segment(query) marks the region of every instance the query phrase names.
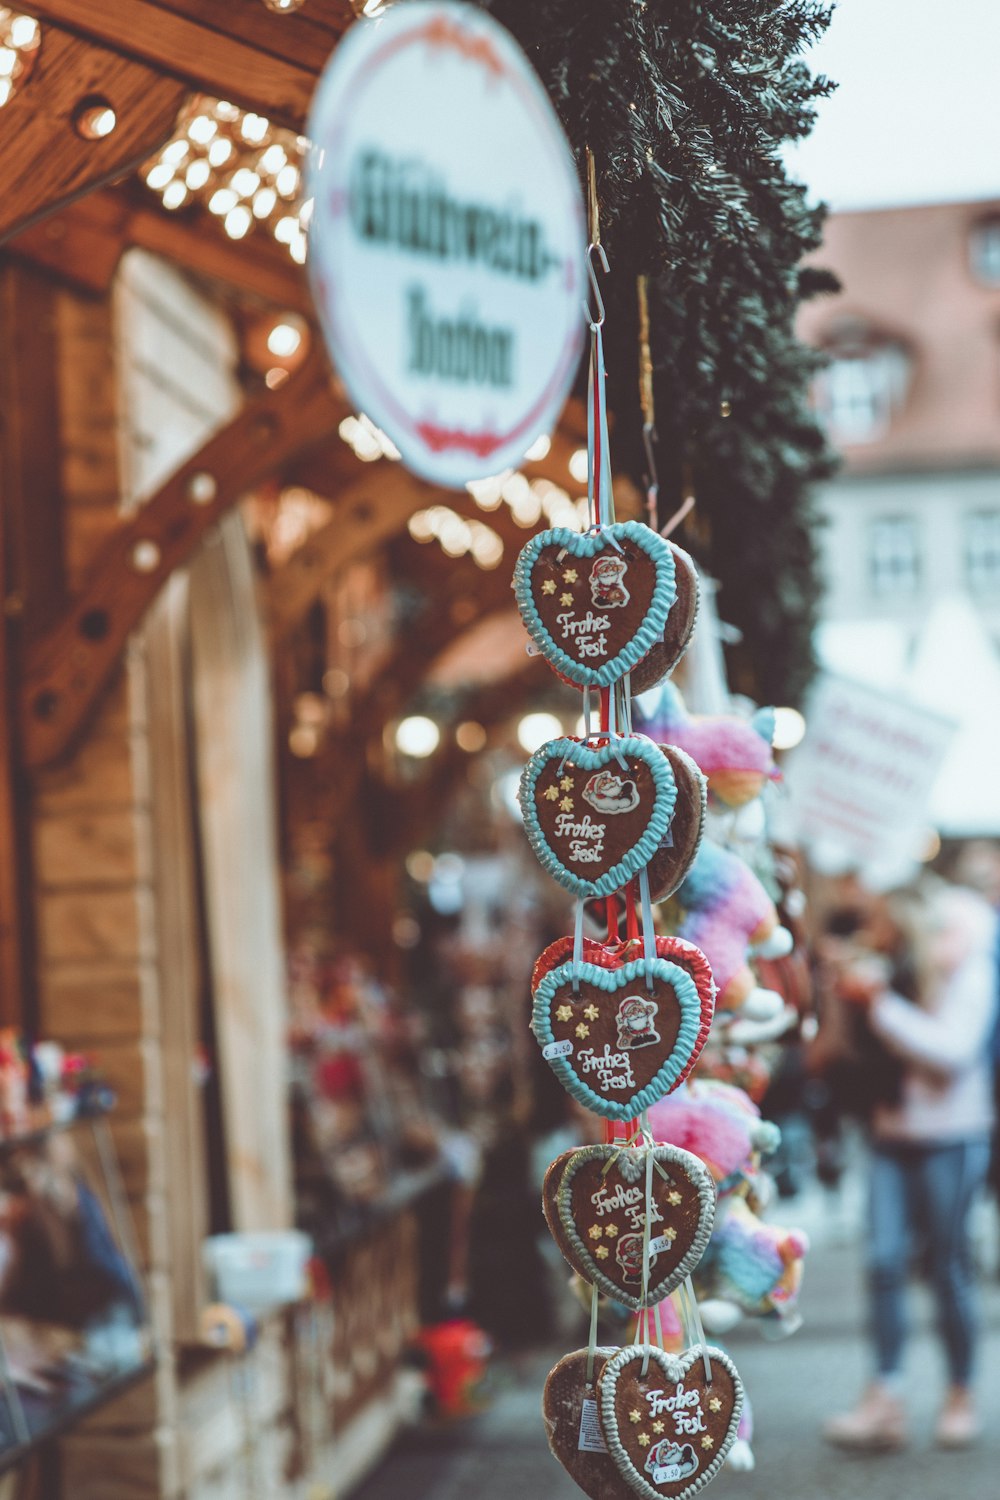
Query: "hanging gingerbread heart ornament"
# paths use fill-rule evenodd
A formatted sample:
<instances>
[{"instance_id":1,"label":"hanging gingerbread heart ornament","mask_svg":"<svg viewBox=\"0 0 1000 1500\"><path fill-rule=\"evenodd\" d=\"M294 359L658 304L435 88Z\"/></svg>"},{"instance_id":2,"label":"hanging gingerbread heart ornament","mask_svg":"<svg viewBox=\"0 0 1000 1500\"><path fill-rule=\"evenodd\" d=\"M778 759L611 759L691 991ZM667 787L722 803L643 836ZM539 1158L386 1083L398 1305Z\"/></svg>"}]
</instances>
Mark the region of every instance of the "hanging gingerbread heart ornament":
<instances>
[{"instance_id":1,"label":"hanging gingerbread heart ornament","mask_svg":"<svg viewBox=\"0 0 1000 1500\"><path fill-rule=\"evenodd\" d=\"M735 1441L743 1404L743 1386L734 1364L722 1350L712 1346L696 1346L675 1357L651 1345L633 1345L620 1350L605 1363L598 1383L600 1419L607 1449L621 1476L633 1491L648 1500L687 1500L715 1477Z\"/></svg>"},{"instance_id":2,"label":"hanging gingerbread heart ornament","mask_svg":"<svg viewBox=\"0 0 1000 1500\"><path fill-rule=\"evenodd\" d=\"M671 766L657 745L644 737L624 736L594 745L566 737L546 743L534 754L522 773L519 797L526 833L540 863L558 882L578 896L587 897L612 894L648 863L664 837L674 811L677 793Z\"/></svg>"},{"instance_id":3,"label":"hanging gingerbread heart ornament","mask_svg":"<svg viewBox=\"0 0 1000 1500\"><path fill-rule=\"evenodd\" d=\"M670 765L677 791L673 815L660 845L651 858L648 868L651 901L655 903L666 899L681 884L693 863L702 839L707 811L707 781L694 760L679 748L671 745L661 745L660 750Z\"/></svg>"},{"instance_id":4,"label":"hanging gingerbread heart ornament","mask_svg":"<svg viewBox=\"0 0 1000 1500\"><path fill-rule=\"evenodd\" d=\"M675 564L676 599L670 610L661 638L655 642L641 662L633 669L630 686L633 695L645 692L660 682L672 671L686 651L692 637L697 619L699 603L699 581L694 562L688 553L673 543L668 542Z\"/></svg>"},{"instance_id":5,"label":"hanging gingerbread heart ornament","mask_svg":"<svg viewBox=\"0 0 1000 1500\"><path fill-rule=\"evenodd\" d=\"M597 1145L566 1152L549 1166L543 1187L543 1210L550 1229L566 1260L582 1277L615 1301L635 1310L660 1302L695 1269L707 1246L714 1222L716 1191L711 1174L697 1156L671 1145L632 1147ZM643 1246L647 1209L647 1177L649 1181L649 1268L645 1296L643 1292Z\"/></svg>"},{"instance_id":6,"label":"hanging gingerbread heart ornament","mask_svg":"<svg viewBox=\"0 0 1000 1500\"><path fill-rule=\"evenodd\" d=\"M547 1439L552 1453L583 1492L592 1500L631 1500L632 1491L608 1454L600 1423L597 1399L597 1380L606 1361L615 1353L616 1349L599 1347L594 1350L591 1378L587 1375L588 1349L579 1349L561 1358L548 1375L543 1392L542 1409Z\"/></svg>"},{"instance_id":7,"label":"hanging gingerbread heart ornament","mask_svg":"<svg viewBox=\"0 0 1000 1500\"><path fill-rule=\"evenodd\" d=\"M620 1121L633 1119L683 1081L699 1056L711 1025L712 999L682 966L657 957L647 961L642 958L611 968L569 960L543 975L534 991L532 1028L543 1055L567 1091L585 1107L606 1118Z\"/></svg>"},{"instance_id":8,"label":"hanging gingerbread heart ornament","mask_svg":"<svg viewBox=\"0 0 1000 1500\"><path fill-rule=\"evenodd\" d=\"M580 687L608 687L630 672L662 637L676 594L674 555L668 543L644 523L629 520L582 533L559 527L534 536L521 551L514 573L515 596L524 624L542 655L559 674Z\"/></svg>"}]
</instances>

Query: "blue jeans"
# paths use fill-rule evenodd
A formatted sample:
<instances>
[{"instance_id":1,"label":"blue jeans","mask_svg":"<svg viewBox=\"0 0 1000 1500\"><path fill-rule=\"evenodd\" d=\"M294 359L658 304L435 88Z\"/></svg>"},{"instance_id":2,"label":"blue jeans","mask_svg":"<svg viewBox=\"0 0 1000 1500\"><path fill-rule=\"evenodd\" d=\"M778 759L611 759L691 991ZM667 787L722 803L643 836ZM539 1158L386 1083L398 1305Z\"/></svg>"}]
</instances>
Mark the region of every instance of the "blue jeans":
<instances>
[{"instance_id":1,"label":"blue jeans","mask_svg":"<svg viewBox=\"0 0 1000 1500\"><path fill-rule=\"evenodd\" d=\"M899 1372L906 1335L906 1290L914 1231L924 1231L941 1332L953 1384L969 1385L973 1368L977 1320L969 1228L971 1209L988 1171L991 1150L987 1139L976 1138L940 1146L876 1144L872 1150L870 1186L870 1238L868 1268L874 1333L879 1375L890 1376Z\"/></svg>"}]
</instances>

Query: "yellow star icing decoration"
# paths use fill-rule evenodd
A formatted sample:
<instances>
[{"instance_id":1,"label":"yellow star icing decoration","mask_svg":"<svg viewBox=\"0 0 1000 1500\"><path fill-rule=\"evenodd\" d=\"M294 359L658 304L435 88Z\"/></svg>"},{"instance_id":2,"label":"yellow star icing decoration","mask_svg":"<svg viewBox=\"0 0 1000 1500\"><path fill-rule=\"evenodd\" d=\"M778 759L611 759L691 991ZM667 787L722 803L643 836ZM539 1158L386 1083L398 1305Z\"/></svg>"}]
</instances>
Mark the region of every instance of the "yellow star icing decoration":
<instances>
[{"instance_id":1,"label":"yellow star icing decoration","mask_svg":"<svg viewBox=\"0 0 1000 1500\"><path fill-rule=\"evenodd\" d=\"M605 1232L609 1238L616 1238L619 1232L618 1228L613 1222L607 1225Z\"/></svg>"},{"instance_id":2,"label":"yellow star icing decoration","mask_svg":"<svg viewBox=\"0 0 1000 1500\"><path fill-rule=\"evenodd\" d=\"M599 1016L599 1010L594 1004L590 1004L585 1009L583 1013L588 1020L596 1020Z\"/></svg>"},{"instance_id":3,"label":"yellow star icing decoration","mask_svg":"<svg viewBox=\"0 0 1000 1500\"><path fill-rule=\"evenodd\" d=\"M571 592L563 592L560 596L559 603L564 606L571 606L573 603L573 596Z\"/></svg>"},{"instance_id":4,"label":"yellow star icing decoration","mask_svg":"<svg viewBox=\"0 0 1000 1500\"><path fill-rule=\"evenodd\" d=\"M642 1419L642 1415L641 1411L632 1409L629 1414L629 1418L632 1423L635 1424L639 1423Z\"/></svg>"},{"instance_id":5,"label":"yellow star icing decoration","mask_svg":"<svg viewBox=\"0 0 1000 1500\"><path fill-rule=\"evenodd\" d=\"M664 1230L664 1238L671 1242L675 1240L677 1236L677 1230L671 1226Z\"/></svg>"},{"instance_id":6,"label":"yellow star icing decoration","mask_svg":"<svg viewBox=\"0 0 1000 1500\"><path fill-rule=\"evenodd\" d=\"M556 786L551 786L544 791L545 798L551 801L557 800L559 796L559 792Z\"/></svg>"},{"instance_id":7,"label":"yellow star icing decoration","mask_svg":"<svg viewBox=\"0 0 1000 1500\"><path fill-rule=\"evenodd\" d=\"M585 1023L581 1022L575 1027L575 1034L582 1039L590 1035L590 1028Z\"/></svg>"},{"instance_id":8,"label":"yellow star icing decoration","mask_svg":"<svg viewBox=\"0 0 1000 1500\"><path fill-rule=\"evenodd\" d=\"M705 1434L701 1440L701 1445L703 1449L710 1449L714 1447L714 1441L710 1434Z\"/></svg>"},{"instance_id":9,"label":"yellow star icing decoration","mask_svg":"<svg viewBox=\"0 0 1000 1500\"><path fill-rule=\"evenodd\" d=\"M572 1017L573 1012L571 1006L567 1004L563 1004L558 1007L556 1011L557 1019L561 1021L569 1021Z\"/></svg>"},{"instance_id":10,"label":"yellow star icing decoration","mask_svg":"<svg viewBox=\"0 0 1000 1500\"><path fill-rule=\"evenodd\" d=\"M607 1259L609 1255L609 1251L607 1247L603 1245L597 1247L595 1254L598 1259Z\"/></svg>"},{"instance_id":11,"label":"yellow star icing decoration","mask_svg":"<svg viewBox=\"0 0 1000 1500\"><path fill-rule=\"evenodd\" d=\"M568 795L559 800L560 809L568 812L573 810L573 800Z\"/></svg>"},{"instance_id":12,"label":"yellow star icing decoration","mask_svg":"<svg viewBox=\"0 0 1000 1500\"><path fill-rule=\"evenodd\" d=\"M672 1190L667 1196L668 1203L675 1206L680 1204L682 1200L682 1195L676 1190Z\"/></svg>"},{"instance_id":13,"label":"yellow star icing decoration","mask_svg":"<svg viewBox=\"0 0 1000 1500\"><path fill-rule=\"evenodd\" d=\"M592 1225L588 1232L590 1239L601 1239L603 1232L602 1227L598 1225Z\"/></svg>"},{"instance_id":14,"label":"yellow star icing decoration","mask_svg":"<svg viewBox=\"0 0 1000 1500\"><path fill-rule=\"evenodd\" d=\"M659 1435L664 1432L664 1423L661 1421L655 1421L652 1425L652 1430L654 1434Z\"/></svg>"},{"instance_id":15,"label":"yellow star icing decoration","mask_svg":"<svg viewBox=\"0 0 1000 1500\"><path fill-rule=\"evenodd\" d=\"M554 594L557 586L554 580L548 579L543 581L542 586L542 590L543 594L550 595Z\"/></svg>"},{"instance_id":16,"label":"yellow star icing decoration","mask_svg":"<svg viewBox=\"0 0 1000 1500\"><path fill-rule=\"evenodd\" d=\"M709 1401L709 1409L716 1412L721 1410L722 1406L722 1402L720 1398L716 1397L712 1397Z\"/></svg>"},{"instance_id":17,"label":"yellow star icing decoration","mask_svg":"<svg viewBox=\"0 0 1000 1500\"><path fill-rule=\"evenodd\" d=\"M563 580L567 583L575 583L578 579L578 573L576 569L568 568L563 571Z\"/></svg>"},{"instance_id":18,"label":"yellow star icing decoration","mask_svg":"<svg viewBox=\"0 0 1000 1500\"><path fill-rule=\"evenodd\" d=\"M644 1447L648 1446L651 1440L648 1434L644 1433L637 1434L637 1441L640 1446Z\"/></svg>"},{"instance_id":19,"label":"yellow star icing decoration","mask_svg":"<svg viewBox=\"0 0 1000 1500\"><path fill-rule=\"evenodd\" d=\"M559 783L560 790L569 791L573 789L573 778L568 775L562 777Z\"/></svg>"}]
</instances>

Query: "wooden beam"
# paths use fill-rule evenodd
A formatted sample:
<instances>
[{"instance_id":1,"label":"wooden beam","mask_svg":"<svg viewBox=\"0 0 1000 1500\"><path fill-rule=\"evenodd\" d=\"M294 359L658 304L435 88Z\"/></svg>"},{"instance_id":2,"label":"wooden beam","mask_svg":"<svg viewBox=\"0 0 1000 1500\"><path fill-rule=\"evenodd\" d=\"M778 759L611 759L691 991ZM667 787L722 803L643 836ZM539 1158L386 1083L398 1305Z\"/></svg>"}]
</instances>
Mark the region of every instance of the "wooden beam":
<instances>
[{"instance_id":1,"label":"wooden beam","mask_svg":"<svg viewBox=\"0 0 1000 1500\"><path fill-rule=\"evenodd\" d=\"M0 410L4 418L4 437L0 455L0 480L7 523L8 570L9 590L4 601L7 612L20 618L25 637L36 636L53 621L65 603L66 580L63 550L63 527L59 433L58 350L55 301L56 291L50 279L31 267L0 263Z\"/></svg>"},{"instance_id":2,"label":"wooden beam","mask_svg":"<svg viewBox=\"0 0 1000 1500\"><path fill-rule=\"evenodd\" d=\"M262 113L274 121L300 130L304 123L317 76L339 36L351 23L354 15L347 0L310 0L302 14L272 14L258 1L243 0L237 5L217 0L127 0L104 4L89 0L32 0L32 13L44 21L55 22L89 38L126 51L159 72L184 81L189 86Z\"/></svg>"},{"instance_id":3,"label":"wooden beam","mask_svg":"<svg viewBox=\"0 0 1000 1500\"><path fill-rule=\"evenodd\" d=\"M314 311L303 272L263 229L239 244L228 239L217 220L204 211L174 215L154 203L135 202L129 192L106 189L88 194L27 228L7 243L7 252L16 259L45 268L66 283L84 291L107 294L121 256L131 247L144 248L221 285L230 296L234 291L248 293L280 308L312 317Z\"/></svg>"},{"instance_id":4,"label":"wooden beam","mask_svg":"<svg viewBox=\"0 0 1000 1500\"><path fill-rule=\"evenodd\" d=\"M329 470L319 448L288 477L302 483L308 473L313 482L308 486L332 500L337 510L333 518L310 537L269 580L268 609L273 639L279 644L295 629L315 603L329 579L343 568L401 534L414 511L443 503L466 519L481 521L501 536L506 554L496 572L509 576L518 552L532 533L515 525L506 505L493 512L484 512L466 492L443 491L415 478L398 464L383 459L368 465L344 492L329 486ZM437 551L437 543L430 542L426 547Z\"/></svg>"},{"instance_id":5,"label":"wooden beam","mask_svg":"<svg viewBox=\"0 0 1000 1500\"><path fill-rule=\"evenodd\" d=\"M4 137L9 146L0 156L0 243L13 236L35 220L93 188L133 170L169 137L185 93L185 84L161 75L134 59L51 26L46 28L31 77L3 109ZM78 111L90 101L105 101L115 112L117 123L109 135L89 140L77 128Z\"/></svg>"},{"instance_id":6,"label":"wooden beam","mask_svg":"<svg viewBox=\"0 0 1000 1500\"><path fill-rule=\"evenodd\" d=\"M298 449L333 432L345 413L331 394L329 371L319 351L278 391L254 401L173 475L150 500L125 521L99 554L87 587L49 632L33 644L25 662L20 709L25 764L33 767L54 761L68 749L86 721L129 636L172 571L186 562L205 534L239 498L282 465Z\"/></svg>"}]
</instances>

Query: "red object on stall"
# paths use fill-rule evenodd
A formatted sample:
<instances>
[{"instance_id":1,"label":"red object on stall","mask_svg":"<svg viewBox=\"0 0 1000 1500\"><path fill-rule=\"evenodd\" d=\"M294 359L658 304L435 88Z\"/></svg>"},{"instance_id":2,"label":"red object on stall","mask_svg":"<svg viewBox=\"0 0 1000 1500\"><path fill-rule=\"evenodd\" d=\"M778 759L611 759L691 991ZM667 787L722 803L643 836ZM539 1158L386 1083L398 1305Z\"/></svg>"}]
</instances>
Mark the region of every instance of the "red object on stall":
<instances>
[{"instance_id":1,"label":"red object on stall","mask_svg":"<svg viewBox=\"0 0 1000 1500\"><path fill-rule=\"evenodd\" d=\"M429 1388L439 1415L449 1417L472 1415L483 1408L484 1402L483 1384L493 1346L488 1334L468 1319L454 1319L424 1328L417 1336L416 1344L425 1354L427 1361L426 1374Z\"/></svg>"}]
</instances>

